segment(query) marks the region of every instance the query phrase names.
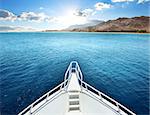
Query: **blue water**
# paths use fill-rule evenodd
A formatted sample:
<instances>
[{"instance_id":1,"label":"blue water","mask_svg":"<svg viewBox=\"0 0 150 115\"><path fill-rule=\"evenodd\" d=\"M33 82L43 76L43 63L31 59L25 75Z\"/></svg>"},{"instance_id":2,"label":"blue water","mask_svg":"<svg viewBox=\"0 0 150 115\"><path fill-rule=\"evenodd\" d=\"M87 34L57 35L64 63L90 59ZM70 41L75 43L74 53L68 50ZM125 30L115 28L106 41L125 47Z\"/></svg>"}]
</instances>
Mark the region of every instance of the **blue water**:
<instances>
[{"instance_id":1,"label":"blue water","mask_svg":"<svg viewBox=\"0 0 150 115\"><path fill-rule=\"evenodd\" d=\"M66 70L70 61L74 60L78 61L81 67L84 76L84 80L91 85L115 99L136 113L140 115L149 115L149 62L150 62L149 58L150 54L149 47L149 41L150 39L148 34L117 34L95 33L60 33L1 33L0 37L0 103L1 115L15 115L30 104L49 90L56 86L58 84L63 81L63 77Z\"/></svg>"}]
</instances>

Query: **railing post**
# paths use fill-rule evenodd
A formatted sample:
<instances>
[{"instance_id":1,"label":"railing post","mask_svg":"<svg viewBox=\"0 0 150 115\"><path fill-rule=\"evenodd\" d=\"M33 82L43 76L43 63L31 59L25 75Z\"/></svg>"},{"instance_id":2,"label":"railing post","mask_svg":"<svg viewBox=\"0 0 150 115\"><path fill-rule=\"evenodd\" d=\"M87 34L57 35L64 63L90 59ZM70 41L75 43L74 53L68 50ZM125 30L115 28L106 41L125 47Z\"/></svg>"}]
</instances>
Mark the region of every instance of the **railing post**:
<instances>
[{"instance_id":1,"label":"railing post","mask_svg":"<svg viewBox=\"0 0 150 115\"><path fill-rule=\"evenodd\" d=\"M87 85L85 83L85 87L88 92L88 90Z\"/></svg>"},{"instance_id":2,"label":"railing post","mask_svg":"<svg viewBox=\"0 0 150 115\"><path fill-rule=\"evenodd\" d=\"M83 90L83 83L82 78L80 78L81 84L81 90ZM80 71L78 71L80 75L81 75Z\"/></svg>"},{"instance_id":3,"label":"railing post","mask_svg":"<svg viewBox=\"0 0 150 115\"><path fill-rule=\"evenodd\" d=\"M46 101L48 101L49 93L47 93Z\"/></svg>"},{"instance_id":4,"label":"railing post","mask_svg":"<svg viewBox=\"0 0 150 115\"><path fill-rule=\"evenodd\" d=\"M116 103L117 106L117 110L120 114L120 110L119 105L120 104Z\"/></svg>"},{"instance_id":5,"label":"railing post","mask_svg":"<svg viewBox=\"0 0 150 115\"><path fill-rule=\"evenodd\" d=\"M98 93L100 97L100 100L102 100L102 95L99 91Z\"/></svg>"},{"instance_id":6,"label":"railing post","mask_svg":"<svg viewBox=\"0 0 150 115\"><path fill-rule=\"evenodd\" d=\"M69 84L65 83L69 81L67 79L65 82L64 90L67 91L67 85Z\"/></svg>"},{"instance_id":7,"label":"railing post","mask_svg":"<svg viewBox=\"0 0 150 115\"><path fill-rule=\"evenodd\" d=\"M60 92L62 88L63 83L60 87Z\"/></svg>"},{"instance_id":8,"label":"railing post","mask_svg":"<svg viewBox=\"0 0 150 115\"><path fill-rule=\"evenodd\" d=\"M30 108L30 115L32 114L33 103Z\"/></svg>"},{"instance_id":9,"label":"railing post","mask_svg":"<svg viewBox=\"0 0 150 115\"><path fill-rule=\"evenodd\" d=\"M83 86L83 78L82 73L80 73L81 77L81 86ZM79 72L80 72L80 71L79 70ZM81 90L82 90L82 89L81 88Z\"/></svg>"},{"instance_id":10,"label":"railing post","mask_svg":"<svg viewBox=\"0 0 150 115\"><path fill-rule=\"evenodd\" d=\"M82 81L83 80L79 80L81 81L81 91L83 90L83 85L82 84L83 84Z\"/></svg>"},{"instance_id":11,"label":"railing post","mask_svg":"<svg viewBox=\"0 0 150 115\"><path fill-rule=\"evenodd\" d=\"M73 67L69 68L69 74L68 79L69 79L72 69L72 68Z\"/></svg>"}]
</instances>

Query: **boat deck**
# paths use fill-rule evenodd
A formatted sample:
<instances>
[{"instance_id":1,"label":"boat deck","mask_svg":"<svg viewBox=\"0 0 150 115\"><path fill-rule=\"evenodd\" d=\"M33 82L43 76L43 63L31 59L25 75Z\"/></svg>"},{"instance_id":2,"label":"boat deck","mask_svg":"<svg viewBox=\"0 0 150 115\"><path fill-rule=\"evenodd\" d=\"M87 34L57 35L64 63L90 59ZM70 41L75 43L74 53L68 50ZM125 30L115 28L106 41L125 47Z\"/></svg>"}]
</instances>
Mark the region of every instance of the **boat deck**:
<instances>
[{"instance_id":1,"label":"boat deck","mask_svg":"<svg viewBox=\"0 0 150 115\"><path fill-rule=\"evenodd\" d=\"M97 90L93 87L83 81L83 77L80 69L78 64L76 62L72 62L69 66L65 74L65 78L63 82L50 91L48 92L33 103L30 105L20 113L18 114L21 115L76 115L74 114L81 115L101 115L99 114L108 115L126 115L130 114L131 115L135 115L135 113L134 113L113 99L109 97L103 93ZM72 66L75 63L75 67Z\"/></svg>"},{"instance_id":2,"label":"boat deck","mask_svg":"<svg viewBox=\"0 0 150 115\"><path fill-rule=\"evenodd\" d=\"M67 91L63 91L52 100L47 101L47 102L33 113L33 115L51 115L49 114L58 115L72 115L76 114L81 115L97 115L101 114L110 115L120 115L110 107L101 101L93 97L89 92L85 91L81 92L81 87L79 86L77 78L75 73L72 73L71 75L71 79L69 83L69 85Z\"/></svg>"}]
</instances>

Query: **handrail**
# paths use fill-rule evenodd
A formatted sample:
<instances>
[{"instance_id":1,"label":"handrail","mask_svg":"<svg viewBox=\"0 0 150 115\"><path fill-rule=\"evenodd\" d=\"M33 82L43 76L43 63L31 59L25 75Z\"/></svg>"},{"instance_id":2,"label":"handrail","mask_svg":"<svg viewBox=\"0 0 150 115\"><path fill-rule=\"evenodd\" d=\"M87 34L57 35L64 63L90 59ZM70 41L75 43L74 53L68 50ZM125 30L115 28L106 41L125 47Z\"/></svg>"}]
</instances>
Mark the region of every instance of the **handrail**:
<instances>
[{"instance_id":1,"label":"handrail","mask_svg":"<svg viewBox=\"0 0 150 115\"><path fill-rule=\"evenodd\" d=\"M52 94L56 93L54 92L58 87L60 89L56 91L56 92L58 91L65 90L67 89L69 80L70 80L72 71L74 70L77 76L78 81L82 83L79 83L79 84L81 88L81 91L82 93L84 88L86 90L97 95L101 101L102 101L106 104L109 105L102 100L104 100L112 104L116 107L117 107L117 110L116 111L121 114L121 113L120 109L121 110L126 113L132 115L137 115L131 111L127 108L115 100L103 93L96 89L92 86L83 81L83 76L79 65L78 62L74 61L72 61L69 65L69 66L66 71L65 74L64 81L60 84L45 94L41 97L31 104L21 112L17 115L22 115L30 111L30 115L35 111L32 112L32 110L35 106L41 102L41 101L46 100L46 102L44 104L50 99L48 99ZM93 90L92 92L90 89L90 88ZM75 64L74 68L73 65L73 64Z\"/></svg>"},{"instance_id":2,"label":"handrail","mask_svg":"<svg viewBox=\"0 0 150 115\"><path fill-rule=\"evenodd\" d=\"M88 86L89 87L98 93L98 97L99 95L102 101L103 98L104 100L103 96L108 99L108 100L105 99L106 101L110 102L110 103L112 102L108 101L109 99L110 100L116 104L111 103L116 106L117 108L118 106L118 110L116 111L120 112L120 107L121 107L127 111L132 115L137 115L131 111L121 104L115 100L103 93L99 91L90 85L85 82L82 83L85 84L85 89L88 90ZM93 93L97 95L97 94L93 92Z\"/></svg>"},{"instance_id":3,"label":"handrail","mask_svg":"<svg viewBox=\"0 0 150 115\"><path fill-rule=\"evenodd\" d=\"M65 87L64 83L68 82L68 79L64 81L54 88L48 92L27 107L17 115L22 115L30 111L30 114L32 114L33 113L32 110L34 108L35 104L37 105L38 104L41 102L40 100L43 99L42 101L45 100L48 101L48 98L53 94L49 95L51 92L55 91L58 88L60 87L60 89L58 91L60 91L65 88ZM64 87L62 88L63 85L64 85ZM45 99L44 97L46 97ZM67 84L68 85L68 84ZM55 93L55 92L54 92ZM44 98L44 99L43 99ZM45 103L44 103L45 104ZM28 111L27 111L28 110Z\"/></svg>"},{"instance_id":4,"label":"handrail","mask_svg":"<svg viewBox=\"0 0 150 115\"><path fill-rule=\"evenodd\" d=\"M61 89L66 90L66 88L68 85L68 81L69 81L72 69L72 64L76 62L74 61L72 61L67 69L67 71L65 73L64 81L60 84L45 94L41 97L31 104L18 114L18 115L22 115L30 111L30 114L32 114L32 110L34 107L36 103L36 105L39 104L41 101L40 100L44 101L43 100L47 99L46 100L47 102L48 98L48 97L52 96L50 95L49 94L54 91L58 88L60 87L59 91L63 90ZM63 88L61 87L64 86ZM68 73L69 71L69 75ZM44 98L45 96L46 98Z\"/></svg>"},{"instance_id":5,"label":"handrail","mask_svg":"<svg viewBox=\"0 0 150 115\"><path fill-rule=\"evenodd\" d=\"M76 63L78 67L77 67L76 71L78 80L81 82L80 86L88 91L91 91L87 89L89 88L88 87L92 89L93 90L95 91L93 93L99 96L100 96L101 101L103 99L110 103L111 103L119 109L116 111L120 113L120 110L124 111L126 114L128 111L128 114L135 115L136 115L136 114L121 104L115 100L108 96L102 92L101 92L90 85L83 81L83 76L78 63L77 62L73 62ZM80 73L82 77L80 79L79 74ZM125 110L120 109L122 108ZM97 93L98 94L95 93L96 91ZM85 88L84 86L85 84ZM106 98L103 98L104 97Z\"/></svg>"}]
</instances>

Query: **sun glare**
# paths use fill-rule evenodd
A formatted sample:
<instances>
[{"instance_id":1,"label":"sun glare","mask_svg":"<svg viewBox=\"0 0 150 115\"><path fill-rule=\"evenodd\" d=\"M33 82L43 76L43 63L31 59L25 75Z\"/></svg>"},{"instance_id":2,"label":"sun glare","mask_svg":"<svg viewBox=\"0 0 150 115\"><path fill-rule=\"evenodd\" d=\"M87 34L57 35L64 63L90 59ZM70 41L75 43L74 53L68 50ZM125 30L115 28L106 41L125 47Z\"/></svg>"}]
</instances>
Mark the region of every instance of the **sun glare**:
<instances>
[{"instance_id":1,"label":"sun glare","mask_svg":"<svg viewBox=\"0 0 150 115\"><path fill-rule=\"evenodd\" d=\"M61 23L62 23L67 26L79 24L83 24L86 23L87 19L86 17L78 16L74 15L74 14L76 11L76 9L70 9L66 10L66 11L62 17L60 17Z\"/></svg>"}]
</instances>

